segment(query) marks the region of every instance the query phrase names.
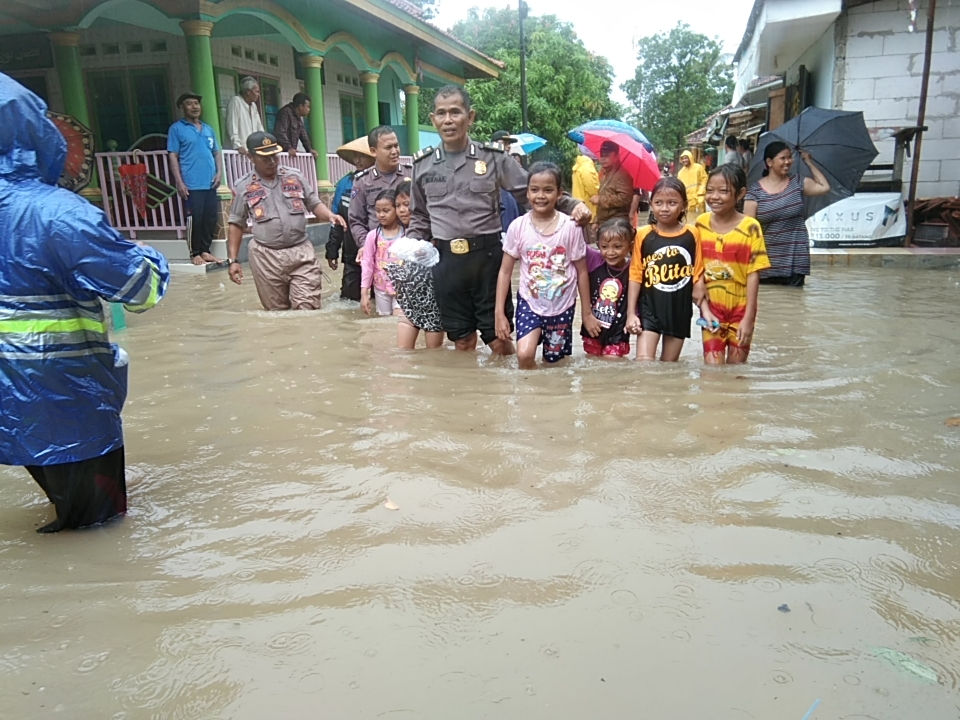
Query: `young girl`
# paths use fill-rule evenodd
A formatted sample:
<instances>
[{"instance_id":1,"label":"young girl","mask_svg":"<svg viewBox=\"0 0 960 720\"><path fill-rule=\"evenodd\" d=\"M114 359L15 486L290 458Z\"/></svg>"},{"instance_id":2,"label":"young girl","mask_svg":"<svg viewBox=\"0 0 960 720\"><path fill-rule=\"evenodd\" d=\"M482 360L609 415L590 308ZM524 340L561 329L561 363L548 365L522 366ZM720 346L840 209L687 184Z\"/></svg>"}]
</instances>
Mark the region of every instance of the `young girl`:
<instances>
[{"instance_id":1,"label":"young girl","mask_svg":"<svg viewBox=\"0 0 960 720\"><path fill-rule=\"evenodd\" d=\"M416 262L391 262L386 265L386 272L394 287L397 301L403 313L398 326L398 348L409 350L415 349L420 330L424 330L427 349L440 348L443 344L443 335L439 309L435 295L432 270ZM408 180L398 185L396 192L396 210L398 218L404 227L409 226L411 185Z\"/></svg>"},{"instance_id":2,"label":"young girl","mask_svg":"<svg viewBox=\"0 0 960 720\"><path fill-rule=\"evenodd\" d=\"M684 223L688 203L685 185L678 178L666 177L657 182L651 194L650 224L637 230L630 274L627 327L633 333L639 332L637 360L654 360L662 337L661 361L678 361L685 339L689 337L694 299L701 300L704 290L702 285L695 289L703 273L700 242L695 228Z\"/></svg>"},{"instance_id":3,"label":"young girl","mask_svg":"<svg viewBox=\"0 0 960 720\"><path fill-rule=\"evenodd\" d=\"M696 225L701 238L707 296L699 304L707 318L705 307L720 322L719 328L702 330L704 359L707 364L737 364L747 361L756 317L760 270L770 267L761 228L757 220L744 215L738 208L746 193L746 177L742 168L725 163L709 173L706 189L706 202L711 211L700 216Z\"/></svg>"},{"instance_id":4,"label":"young girl","mask_svg":"<svg viewBox=\"0 0 960 720\"><path fill-rule=\"evenodd\" d=\"M391 190L384 190L376 197L375 210L379 224L378 228L369 232L362 249L361 262L361 307L367 315L371 315L370 288L373 287L377 313L382 316L402 313L396 301L396 293L385 269L386 265L391 262L390 247L394 241L403 236L405 230L399 221L396 210L396 192Z\"/></svg>"},{"instance_id":5,"label":"young girl","mask_svg":"<svg viewBox=\"0 0 960 720\"><path fill-rule=\"evenodd\" d=\"M586 258L590 284L592 314L600 326L600 332L592 335L585 325L581 328L584 350L588 355L623 357L630 354L630 334L626 331L629 258L635 230L625 218L614 218L601 225L598 235L599 252L588 246Z\"/></svg>"},{"instance_id":6,"label":"young girl","mask_svg":"<svg viewBox=\"0 0 960 720\"><path fill-rule=\"evenodd\" d=\"M561 193L561 175L558 167L552 163L538 162L530 168L527 190L530 212L510 223L503 245L503 259L498 278L495 309L497 338L506 341L510 340L512 327L506 313L515 263L520 260L520 280L516 316L519 366L522 370L534 368L537 346L543 343L543 361L553 363L572 354L573 320L578 289L584 308L590 305L590 286L585 257L586 247L582 232L570 218L557 210L556 205ZM588 313L583 324L591 336L598 335L601 328L595 317Z\"/></svg>"}]
</instances>

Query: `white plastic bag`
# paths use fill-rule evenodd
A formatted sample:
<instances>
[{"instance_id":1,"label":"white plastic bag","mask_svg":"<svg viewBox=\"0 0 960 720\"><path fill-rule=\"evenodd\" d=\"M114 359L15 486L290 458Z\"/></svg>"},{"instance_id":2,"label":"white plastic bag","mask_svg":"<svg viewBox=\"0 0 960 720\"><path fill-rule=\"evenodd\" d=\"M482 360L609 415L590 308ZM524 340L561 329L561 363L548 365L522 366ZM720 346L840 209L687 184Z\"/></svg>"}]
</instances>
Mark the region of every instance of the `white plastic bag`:
<instances>
[{"instance_id":1,"label":"white plastic bag","mask_svg":"<svg viewBox=\"0 0 960 720\"><path fill-rule=\"evenodd\" d=\"M390 254L399 260L418 263L426 267L431 267L437 264L440 258L438 250L430 243L426 241L408 237L402 237L393 242L390 247Z\"/></svg>"}]
</instances>

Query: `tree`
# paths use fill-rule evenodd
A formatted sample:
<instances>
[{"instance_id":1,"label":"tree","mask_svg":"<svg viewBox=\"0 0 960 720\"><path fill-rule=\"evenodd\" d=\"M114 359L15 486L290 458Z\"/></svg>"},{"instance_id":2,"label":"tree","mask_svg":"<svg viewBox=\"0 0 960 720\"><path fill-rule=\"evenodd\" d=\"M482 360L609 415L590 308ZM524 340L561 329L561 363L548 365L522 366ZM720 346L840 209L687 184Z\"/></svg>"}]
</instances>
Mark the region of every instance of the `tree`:
<instances>
[{"instance_id":1,"label":"tree","mask_svg":"<svg viewBox=\"0 0 960 720\"><path fill-rule=\"evenodd\" d=\"M420 11L423 18L428 20L434 18L436 14L436 7L439 0L405 0L409 3L417 7Z\"/></svg>"},{"instance_id":2,"label":"tree","mask_svg":"<svg viewBox=\"0 0 960 720\"><path fill-rule=\"evenodd\" d=\"M718 41L694 32L684 22L679 24L668 33L661 33L641 40L635 77L621 85L632 105L631 119L663 155L684 147L686 135L701 127L705 119L728 104L733 90L732 68L721 61L722 48Z\"/></svg>"},{"instance_id":3,"label":"tree","mask_svg":"<svg viewBox=\"0 0 960 720\"><path fill-rule=\"evenodd\" d=\"M566 138L566 132L589 119L622 117L622 108L610 99L614 73L608 61L587 51L571 24L559 21L554 15L526 18L528 110L530 130L548 140L548 146L536 154L537 159L551 159L568 173L577 152L576 146ZM521 132L519 20L516 9L509 8L480 10L472 7L466 18L451 29L452 34L470 46L505 63L497 80L468 80L466 87L472 98L478 117L471 134L485 140L498 129ZM420 105L422 117L427 116L432 108L433 93L424 92Z\"/></svg>"}]
</instances>

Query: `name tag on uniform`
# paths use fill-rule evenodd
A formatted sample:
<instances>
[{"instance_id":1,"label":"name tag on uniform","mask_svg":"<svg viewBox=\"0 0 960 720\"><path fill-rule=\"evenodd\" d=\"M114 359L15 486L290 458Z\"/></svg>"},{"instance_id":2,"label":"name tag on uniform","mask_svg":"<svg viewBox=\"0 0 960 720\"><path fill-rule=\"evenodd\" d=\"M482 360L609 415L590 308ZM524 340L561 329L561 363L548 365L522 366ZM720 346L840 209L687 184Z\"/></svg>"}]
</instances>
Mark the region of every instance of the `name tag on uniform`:
<instances>
[{"instance_id":1,"label":"name tag on uniform","mask_svg":"<svg viewBox=\"0 0 960 720\"><path fill-rule=\"evenodd\" d=\"M252 207L260 203L267 195L267 190L261 187L261 188L252 191L248 190L245 195L247 204Z\"/></svg>"},{"instance_id":2,"label":"name tag on uniform","mask_svg":"<svg viewBox=\"0 0 960 720\"><path fill-rule=\"evenodd\" d=\"M282 181L281 188L282 193L287 197L296 198L303 198L304 194L302 185L299 179L295 177L284 177Z\"/></svg>"}]
</instances>

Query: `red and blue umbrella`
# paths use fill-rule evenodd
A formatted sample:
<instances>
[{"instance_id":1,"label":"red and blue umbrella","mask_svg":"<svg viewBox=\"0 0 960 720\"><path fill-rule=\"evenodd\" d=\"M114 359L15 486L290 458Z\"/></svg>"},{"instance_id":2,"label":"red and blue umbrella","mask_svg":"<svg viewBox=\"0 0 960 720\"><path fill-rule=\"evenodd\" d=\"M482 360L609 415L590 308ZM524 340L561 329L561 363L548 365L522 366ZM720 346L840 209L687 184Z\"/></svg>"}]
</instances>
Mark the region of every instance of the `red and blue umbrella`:
<instances>
[{"instance_id":1,"label":"red and blue umbrella","mask_svg":"<svg viewBox=\"0 0 960 720\"><path fill-rule=\"evenodd\" d=\"M586 144L583 142L584 132L595 130L603 130L617 132L628 136L643 145L648 152L654 152L653 146L642 132L637 128L622 121L610 119L600 119L585 123L568 132L568 137L575 142L579 144Z\"/></svg>"},{"instance_id":2,"label":"red and blue umbrella","mask_svg":"<svg viewBox=\"0 0 960 720\"><path fill-rule=\"evenodd\" d=\"M614 143L620 147L620 159L621 165L633 179L635 188L650 191L661 177L661 172L655 155L647 149L645 145L630 135L607 129L583 130L583 144L593 153L600 157L602 143L609 141Z\"/></svg>"}]
</instances>

